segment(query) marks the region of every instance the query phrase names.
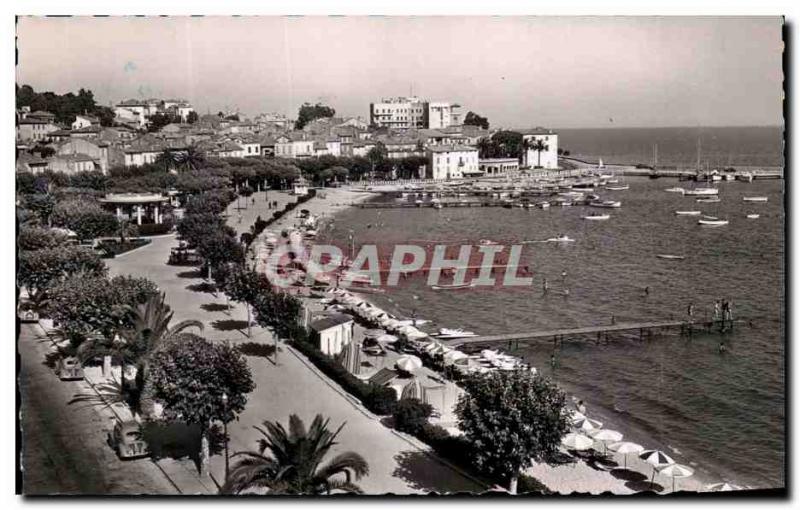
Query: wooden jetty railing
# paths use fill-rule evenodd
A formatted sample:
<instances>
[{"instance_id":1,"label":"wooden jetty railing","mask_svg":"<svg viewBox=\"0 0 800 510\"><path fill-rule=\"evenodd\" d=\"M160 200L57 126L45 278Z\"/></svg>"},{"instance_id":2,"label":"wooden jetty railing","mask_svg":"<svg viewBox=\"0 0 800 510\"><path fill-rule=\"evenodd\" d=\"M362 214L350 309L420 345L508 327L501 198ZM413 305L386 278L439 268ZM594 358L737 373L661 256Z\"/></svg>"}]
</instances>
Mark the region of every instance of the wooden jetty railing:
<instances>
[{"instance_id":1,"label":"wooden jetty railing","mask_svg":"<svg viewBox=\"0 0 800 510\"><path fill-rule=\"evenodd\" d=\"M679 320L627 323L619 323L606 325L526 332L473 337L445 341L449 347L466 346L472 344L505 344L527 342L539 340L548 340L556 344L568 337L585 336L593 336L596 342L607 341L609 333L638 333L641 340L646 336L652 336L655 331L677 330L683 335L689 335L696 331L711 331L717 328L721 331L726 331L733 328L734 324L744 322L740 319L735 320L709 319L699 319L693 321Z\"/></svg>"}]
</instances>

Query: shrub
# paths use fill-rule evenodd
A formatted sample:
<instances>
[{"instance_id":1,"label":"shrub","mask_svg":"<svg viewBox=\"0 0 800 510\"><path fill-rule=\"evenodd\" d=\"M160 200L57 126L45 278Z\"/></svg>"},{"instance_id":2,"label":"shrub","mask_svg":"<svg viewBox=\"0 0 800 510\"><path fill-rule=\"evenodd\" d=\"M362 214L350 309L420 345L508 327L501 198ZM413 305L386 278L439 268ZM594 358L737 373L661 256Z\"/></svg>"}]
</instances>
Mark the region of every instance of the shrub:
<instances>
[{"instance_id":1,"label":"shrub","mask_svg":"<svg viewBox=\"0 0 800 510\"><path fill-rule=\"evenodd\" d=\"M129 239L124 242L120 242L117 240L105 240L98 243L98 248L101 252L101 258L113 258L117 255L124 253L148 244L152 241L148 239Z\"/></svg>"},{"instance_id":2,"label":"shrub","mask_svg":"<svg viewBox=\"0 0 800 510\"><path fill-rule=\"evenodd\" d=\"M532 492L544 494L552 494L551 490L547 488L544 484L537 479L528 475L520 474L518 477L518 481L517 494L533 493Z\"/></svg>"},{"instance_id":3,"label":"shrub","mask_svg":"<svg viewBox=\"0 0 800 510\"><path fill-rule=\"evenodd\" d=\"M388 415L392 414L397 404L397 393L393 388L386 386L378 386L371 383L369 392L363 402L372 412L378 415Z\"/></svg>"},{"instance_id":4,"label":"shrub","mask_svg":"<svg viewBox=\"0 0 800 510\"><path fill-rule=\"evenodd\" d=\"M433 408L430 404L422 402L419 399L413 398L411 399L401 399L395 406L393 413L394 426L397 430L415 435L419 433L433 412Z\"/></svg>"},{"instance_id":5,"label":"shrub","mask_svg":"<svg viewBox=\"0 0 800 510\"><path fill-rule=\"evenodd\" d=\"M143 224L138 226L139 235L144 236L151 236L164 235L170 233L173 228L174 223L171 219L166 221L166 220L160 224Z\"/></svg>"}]
</instances>

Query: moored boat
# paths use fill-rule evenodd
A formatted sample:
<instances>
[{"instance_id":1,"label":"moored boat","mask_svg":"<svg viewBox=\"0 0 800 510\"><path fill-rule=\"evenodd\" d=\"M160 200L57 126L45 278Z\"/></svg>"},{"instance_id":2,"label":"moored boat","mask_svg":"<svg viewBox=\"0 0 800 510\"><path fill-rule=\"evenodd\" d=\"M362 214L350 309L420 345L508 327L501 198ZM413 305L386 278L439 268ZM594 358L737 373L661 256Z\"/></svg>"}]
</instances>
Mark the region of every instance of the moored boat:
<instances>
[{"instance_id":1,"label":"moored boat","mask_svg":"<svg viewBox=\"0 0 800 510\"><path fill-rule=\"evenodd\" d=\"M562 236L547 239L547 242L574 242L575 240L565 235L560 235Z\"/></svg>"},{"instance_id":2,"label":"moored boat","mask_svg":"<svg viewBox=\"0 0 800 510\"><path fill-rule=\"evenodd\" d=\"M701 203L717 203L721 201L718 197L702 197L704 198L700 198L696 199L696 202Z\"/></svg>"},{"instance_id":3,"label":"moored boat","mask_svg":"<svg viewBox=\"0 0 800 510\"><path fill-rule=\"evenodd\" d=\"M698 224L704 226L712 226L710 227L724 226L729 224L729 220L712 220L700 219L699 221L698 219Z\"/></svg>"},{"instance_id":4,"label":"moored boat","mask_svg":"<svg viewBox=\"0 0 800 510\"><path fill-rule=\"evenodd\" d=\"M685 256L680 255L664 254L657 254L656 257L661 259L672 260L684 260Z\"/></svg>"},{"instance_id":5,"label":"moored boat","mask_svg":"<svg viewBox=\"0 0 800 510\"><path fill-rule=\"evenodd\" d=\"M685 210L681 211L680 209L679 211L675 211L675 214L679 216L697 216L701 214L701 211Z\"/></svg>"},{"instance_id":6,"label":"moored boat","mask_svg":"<svg viewBox=\"0 0 800 510\"><path fill-rule=\"evenodd\" d=\"M696 188L689 190L684 190L684 195L689 196L703 196L718 195L719 191L717 188L706 187L704 188Z\"/></svg>"},{"instance_id":7,"label":"moored boat","mask_svg":"<svg viewBox=\"0 0 800 510\"><path fill-rule=\"evenodd\" d=\"M460 329L441 328L437 334L431 335L441 339L452 339L474 337L478 336L477 334L471 331L467 331Z\"/></svg>"},{"instance_id":8,"label":"moored boat","mask_svg":"<svg viewBox=\"0 0 800 510\"><path fill-rule=\"evenodd\" d=\"M621 201L606 200L604 201L595 201L588 204L593 207L608 208L618 208L622 206Z\"/></svg>"},{"instance_id":9,"label":"moored boat","mask_svg":"<svg viewBox=\"0 0 800 510\"><path fill-rule=\"evenodd\" d=\"M666 192L680 193L683 194L685 193L685 189L681 187L673 187L665 189Z\"/></svg>"},{"instance_id":10,"label":"moored boat","mask_svg":"<svg viewBox=\"0 0 800 510\"><path fill-rule=\"evenodd\" d=\"M604 215L596 214L590 214L592 215L582 216L582 219L586 220L599 221L607 220L611 217L610 216L609 214L602 214Z\"/></svg>"},{"instance_id":11,"label":"moored boat","mask_svg":"<svg viewBox=\"0 0 800 510\"><path fill-rule=\"evenodd\" d=\"M620 191L627 190L629 189L629 185L622 185L618 186L606 186L605 190L612 191Z\"/></svg>"},{"instance_id":12,"label":"moored boat","mask_svg":"<svg viewBox=\"0 0 800 510\"><path fill-rule=\"evenodd\" d=\"M749 219L758 219L760 216L760 214L748 214L745 216Z\"/></svg>"},{"instance_id":13,"label":"moored boat","mask_svg":"<svg viewBox=\"0 0 800 510\"><path fill-rule=\"evenodd\" d=\"M764 196L755 196L751 197L743 197L743 200L747 202L766 202L768 201L768 197Z\"/></svg>"}]
</instances>

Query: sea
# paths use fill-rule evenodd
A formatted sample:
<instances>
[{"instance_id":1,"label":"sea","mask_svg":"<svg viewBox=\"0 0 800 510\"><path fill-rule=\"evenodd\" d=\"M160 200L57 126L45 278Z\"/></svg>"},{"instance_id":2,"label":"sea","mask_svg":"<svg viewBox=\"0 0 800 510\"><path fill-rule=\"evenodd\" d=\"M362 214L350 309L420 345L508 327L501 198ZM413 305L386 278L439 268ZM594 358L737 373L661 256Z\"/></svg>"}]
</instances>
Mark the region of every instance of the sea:
<instances>
[{"instance_id":1,"label":"sea","mask_svg":"<svg viewBox=\"0 0 800 510\"><path fill-rule=\"evenodd\" d=\"M397 244L478 244L483 238L504 244L524 243L521 263L533 271L532 287L433 290L422 275L401 281L401 285L368 298L391 313L433 320L431 328L463 328L484 335L687 317L690 304L695 317L709 317L717 300L730 300L735 317L745 320L726 333L662 334L641 341L637 335L612 335L608 343L569 338L556 350L550 341L522 345L509 351L525 359L570 394L584 400L588 415L645 447L662 449L681 463L695 467L697 477L710 482L725 481L755 488L785 487L785 192L783 180L718 183L720 204L695 203L695 198L663 191L668 187L692 184L666 178L625 177L620 180L631 187L625 191L600 191L601 197L622 201L622 208L609 210L612 219L598 223L580 219L590 211L585 206L539 209L472 208L347 209L337 214L333 223L320 234L320 240L347 245L351 234L356 251L363 244L377 244L384 249ZM704 131L710 139L728 139L733 166L781 165L780 144L761 129L753 127L753 136L731 135L728 128L709 128ZM562 135L573 154L630 164L639 154L619 130L603 130L593 138L586 129ZM684 144L660 144L659 157L678 163L696 153L694 136L684 135ZM674 211L691 209L731 221L724 227L700 227L697 217L675 216ZM645 145L655 139L664 141L672 129L630 134ZM563 234L576 240L570 243L539 242ZM768 196L767 203L744 202L745 196ZM664 260L658 254L681 255L684 260ZM375 200L410 200L395 196L376 196ZM762 135L765 144L755 147L753 140ZM759 213L759 219L746 219L746 213ZM543 292L543 280L548 279L549 291Z\"/></svg>"},{"instance_id":2,"label":"sea","mask_svg":"<svg viewBox=\"0 0 800 510\"><path fill-rule=\"evenodd\" d=\"M659 167L686 168L695 169L698 165L698 145L699 149L699 167L724 168L732 166L739 168L774 168L783 166L783 126L761 126L757 127L676 127L654 128L558 129L558 147L570 152L570 156L595 162L600 158L605 163L629 165L641 164L652 165L657 161Z\"/></svg>"}]
</instances>

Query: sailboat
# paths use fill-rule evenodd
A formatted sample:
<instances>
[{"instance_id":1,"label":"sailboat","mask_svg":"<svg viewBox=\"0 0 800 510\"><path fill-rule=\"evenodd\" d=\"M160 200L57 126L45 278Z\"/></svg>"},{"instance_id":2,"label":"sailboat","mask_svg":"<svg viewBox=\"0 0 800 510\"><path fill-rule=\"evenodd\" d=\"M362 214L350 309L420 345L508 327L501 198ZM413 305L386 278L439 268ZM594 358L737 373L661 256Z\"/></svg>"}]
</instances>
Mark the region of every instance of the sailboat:
<instances>
[{"instance_id":1,"label":"sailboat","mask_svg":"<svg viewBox=\"0 0 800 510\"><path fill-rule=\"evenodd\" d=\"M720 200L717 198L709 198L718 196L718 189L710 186L705 187L696 187L693 189L684 190L684 196L693 196L710 197L706 199L698 199L698 201L707 202L716 202ZM699 180L700 172L700 140L698 136L697 145L697 163L696 174Z\"/></svg>"}]
</instances>

